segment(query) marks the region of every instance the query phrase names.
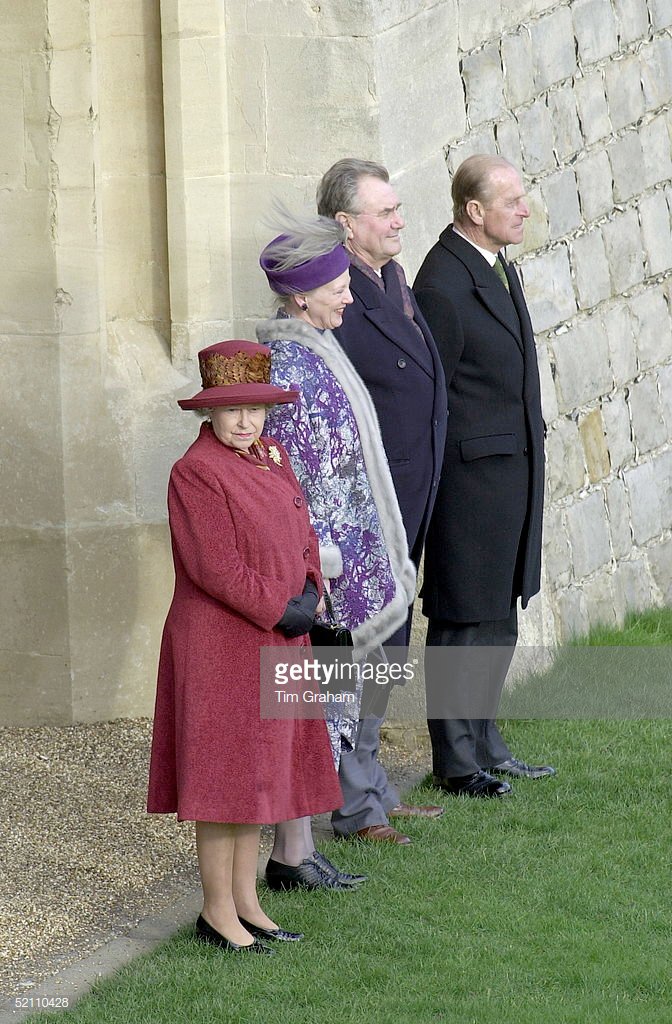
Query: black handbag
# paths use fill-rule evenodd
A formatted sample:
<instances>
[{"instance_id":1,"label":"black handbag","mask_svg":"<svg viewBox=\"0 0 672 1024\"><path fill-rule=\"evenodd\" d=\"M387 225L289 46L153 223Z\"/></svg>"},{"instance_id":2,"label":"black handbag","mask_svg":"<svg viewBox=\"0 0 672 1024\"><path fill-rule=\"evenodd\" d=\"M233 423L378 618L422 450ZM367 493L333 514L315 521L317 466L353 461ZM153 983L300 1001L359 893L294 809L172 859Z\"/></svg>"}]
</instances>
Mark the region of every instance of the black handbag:
<instances>
[{"instance_id":1,"label":"black handbag","mask_svg":"<svg viewBox=\"0 0 672 1024\"><path fill-rule=\"evenodd\" d=\"M347 648L353 646L351 631L341 623L336 622L332 603L329 595L325 589L324 596L328 619L315 620L309 632L311 645L315 647L336 647Z\"/></svg>"}]
</instances>

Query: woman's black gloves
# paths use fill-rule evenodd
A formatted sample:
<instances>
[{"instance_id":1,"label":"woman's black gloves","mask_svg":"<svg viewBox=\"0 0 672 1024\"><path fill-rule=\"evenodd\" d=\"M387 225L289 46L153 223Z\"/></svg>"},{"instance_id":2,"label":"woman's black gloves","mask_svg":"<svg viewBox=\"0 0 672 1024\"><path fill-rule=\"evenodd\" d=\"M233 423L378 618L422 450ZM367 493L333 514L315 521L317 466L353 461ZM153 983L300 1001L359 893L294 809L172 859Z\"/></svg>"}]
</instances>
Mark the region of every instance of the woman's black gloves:
<instances>
[{"instance_id":1,"label":"woman's black gloves","mask_svg":"<svg viewBox=\"0 0 672 1024\"><path fill-rule=\"evenodd\" d=\"M307 578L302 595L291 598L282 617L275 627L280 629L291 639L308 633L314 621L316 608L318 603L318 591L314 582Z\"/></svg>"}]
</instances>

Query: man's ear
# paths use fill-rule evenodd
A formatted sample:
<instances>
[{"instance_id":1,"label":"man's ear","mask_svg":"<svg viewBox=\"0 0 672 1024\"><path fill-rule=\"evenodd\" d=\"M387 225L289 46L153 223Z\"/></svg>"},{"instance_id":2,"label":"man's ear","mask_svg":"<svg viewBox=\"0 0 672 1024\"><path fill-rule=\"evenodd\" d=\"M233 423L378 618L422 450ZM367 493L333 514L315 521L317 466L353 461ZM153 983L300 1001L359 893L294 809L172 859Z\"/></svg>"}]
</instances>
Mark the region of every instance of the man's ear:
<instances>
[{"instance_id":1,"label":"man's ear","mask_svg":"<svg viewBox=\"0 0 672 1024\"><path fill-rule=\"evenodd\" d=\"M353 237L353 233L350 224L350 215L342 211L338 211L334 216L334 220L346 229L348 239Z\"/></svg>"},{"instance_id":2,"label":"man's ear","mask_svg":"<svg viewBox=\"0 0 672 1024\"><path fill-rule=\"evenodd\" d=\"M466 211L469 218L473 223L481 227L483 223L483 213L481 203L477 200L469 200L466 205Z\"/></svg>"}]
</instances>

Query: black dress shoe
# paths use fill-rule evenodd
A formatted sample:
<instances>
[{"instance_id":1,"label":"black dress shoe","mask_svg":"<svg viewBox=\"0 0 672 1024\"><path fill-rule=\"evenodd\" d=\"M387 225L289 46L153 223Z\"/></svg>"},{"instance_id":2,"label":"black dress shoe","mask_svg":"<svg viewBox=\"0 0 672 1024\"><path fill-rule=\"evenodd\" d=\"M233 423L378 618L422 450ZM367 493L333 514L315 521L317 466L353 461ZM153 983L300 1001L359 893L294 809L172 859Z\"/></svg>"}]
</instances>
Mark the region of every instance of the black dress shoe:
<instances>
[{"instance_id":1,"label":"black dress shoe","mask_svg":"<svg viewBox=\"0 0 672 1024\"><path fill-rule=\"evenodd\" d=\"M268 929L251 923L239 916L240 923L256 938L274 941L292 942L296 942L300 940L304 937L303 933L293 933L280 928L274 929Z\"/></svg>"},{"instance_id":2,"label":"black dress shoe","mask_svg":"<svg viewBox=\"0 0 672 1024\"><path fill-rule=\"evenodd\" d=\"M267 863L265 875L269 888L276 891L303 888L312 890L319 889L334 889L341 890L352 889L351 885L346 885L331 877L327 873L322 867L312 859L305 859L297 866L290 866L270 859Z\"/></svg>"},{"instance_id":3,"label":"black dress shoe","mask_svg":"<svg viewBox=\"0 0 672 1024\"><path fill-rule=\"evenodd\" d=\"M197 940L231 952L247 952L266 955L275 955L275 951L259 942L257 938L249 945L241 945L227 939L211 926L200 914L195 925Z\"/></svg>"},{"instance_id":4,"label":"black dress shoe","mask_svg":"<svg viewBox=\"0 0 672 1024\"><path fill-rule=\"evenodd\" d=\"M319 851L314 850L310 858L330 877L346 887L354 887L367 880L367 875L353 874L341 871Z\"/></svg>"},{"instance_id":5,"label":"black dress shoe","mask_svg":"<svg viewBox=\"0 0 672 1024\"><path fill-rule=\"evenodd\" d=\"M452 795L485 798L493 798L506 796L512 794L512 788L509 783L495 778L486 772L481 770L476 773L468 776L442 779L434 776L434 785Z\"/></svg>"},{"instance_id":6,"label":"black dress shoe","mask_svg":"<svg viewBox=\"0 0 672 1024\"><path fill-rule=\"evenodd\" d=\"M530 765L516 758L510 758L487 770L498 775L503 775L514 778L526 778L535 779L552 776L556 775L556 770L552 766Z\"/></svg>"}]
</instances>

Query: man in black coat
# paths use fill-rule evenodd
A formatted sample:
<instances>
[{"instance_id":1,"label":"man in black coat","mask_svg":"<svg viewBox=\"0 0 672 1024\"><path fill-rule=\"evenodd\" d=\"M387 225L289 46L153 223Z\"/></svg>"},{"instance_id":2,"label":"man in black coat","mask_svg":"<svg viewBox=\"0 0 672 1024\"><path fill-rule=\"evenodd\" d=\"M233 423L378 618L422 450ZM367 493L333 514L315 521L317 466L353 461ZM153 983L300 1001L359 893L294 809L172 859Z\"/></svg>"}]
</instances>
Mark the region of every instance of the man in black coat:
<instances>
[{"instance_id":1,"label":"man in black coat","mask_svg":"<svg viewBox=\"0 0 672 1024\"><path fill-rule=\"evenodd\" d=\"M399 200L385 167L370 161L348 158L338 161L323 176L317 192L318 213L340 221L347 229L353 304L345 313L343 324L334 333L369 390L375 407L412 558L418 566L439 482L446 426L446 396L443 370L433 339L407 284L401 266L393 259L401 250L400 233L405 224ZM387 687L372 685L373 694L365 691L363 705L369 711L361 721L355 750L342 756L340 774L345 803L333 817L334 830L341 835L358 834L360 838L406 843L410 840L389 825L388 818L409 815L438 816L440 808L414 808L399 804L399 798L377 761L380 727L387 705ZM411 609L406 624L387 642L390 647L406 647L410 637Z\"/></svg>"},{"instance_id":2,"label":"man in black coat","mask_svg":"<svg viewBox=\"0 0 672 1024\"><path fill-rule=\"evenodd\" d=\"M524 606L539 589L544 475L544 436L536 352L531 322L517 272L507 264L501 251L508 244L520 244L529 210L519 174L506 159L489 155L475 155L462 162L452 182L454 222L445 229L423 263L414 283L415 296L439 349L448 388L448 432L439 489L426 541L423 610L429 619L426 666L428 712L435 783L450 793L495 798L511 793L511 785L500 776L537 778L554 774L550 766L532 766L513 757L493 719L517 638L517 599Z\"/></svg>"}]
</instances>

